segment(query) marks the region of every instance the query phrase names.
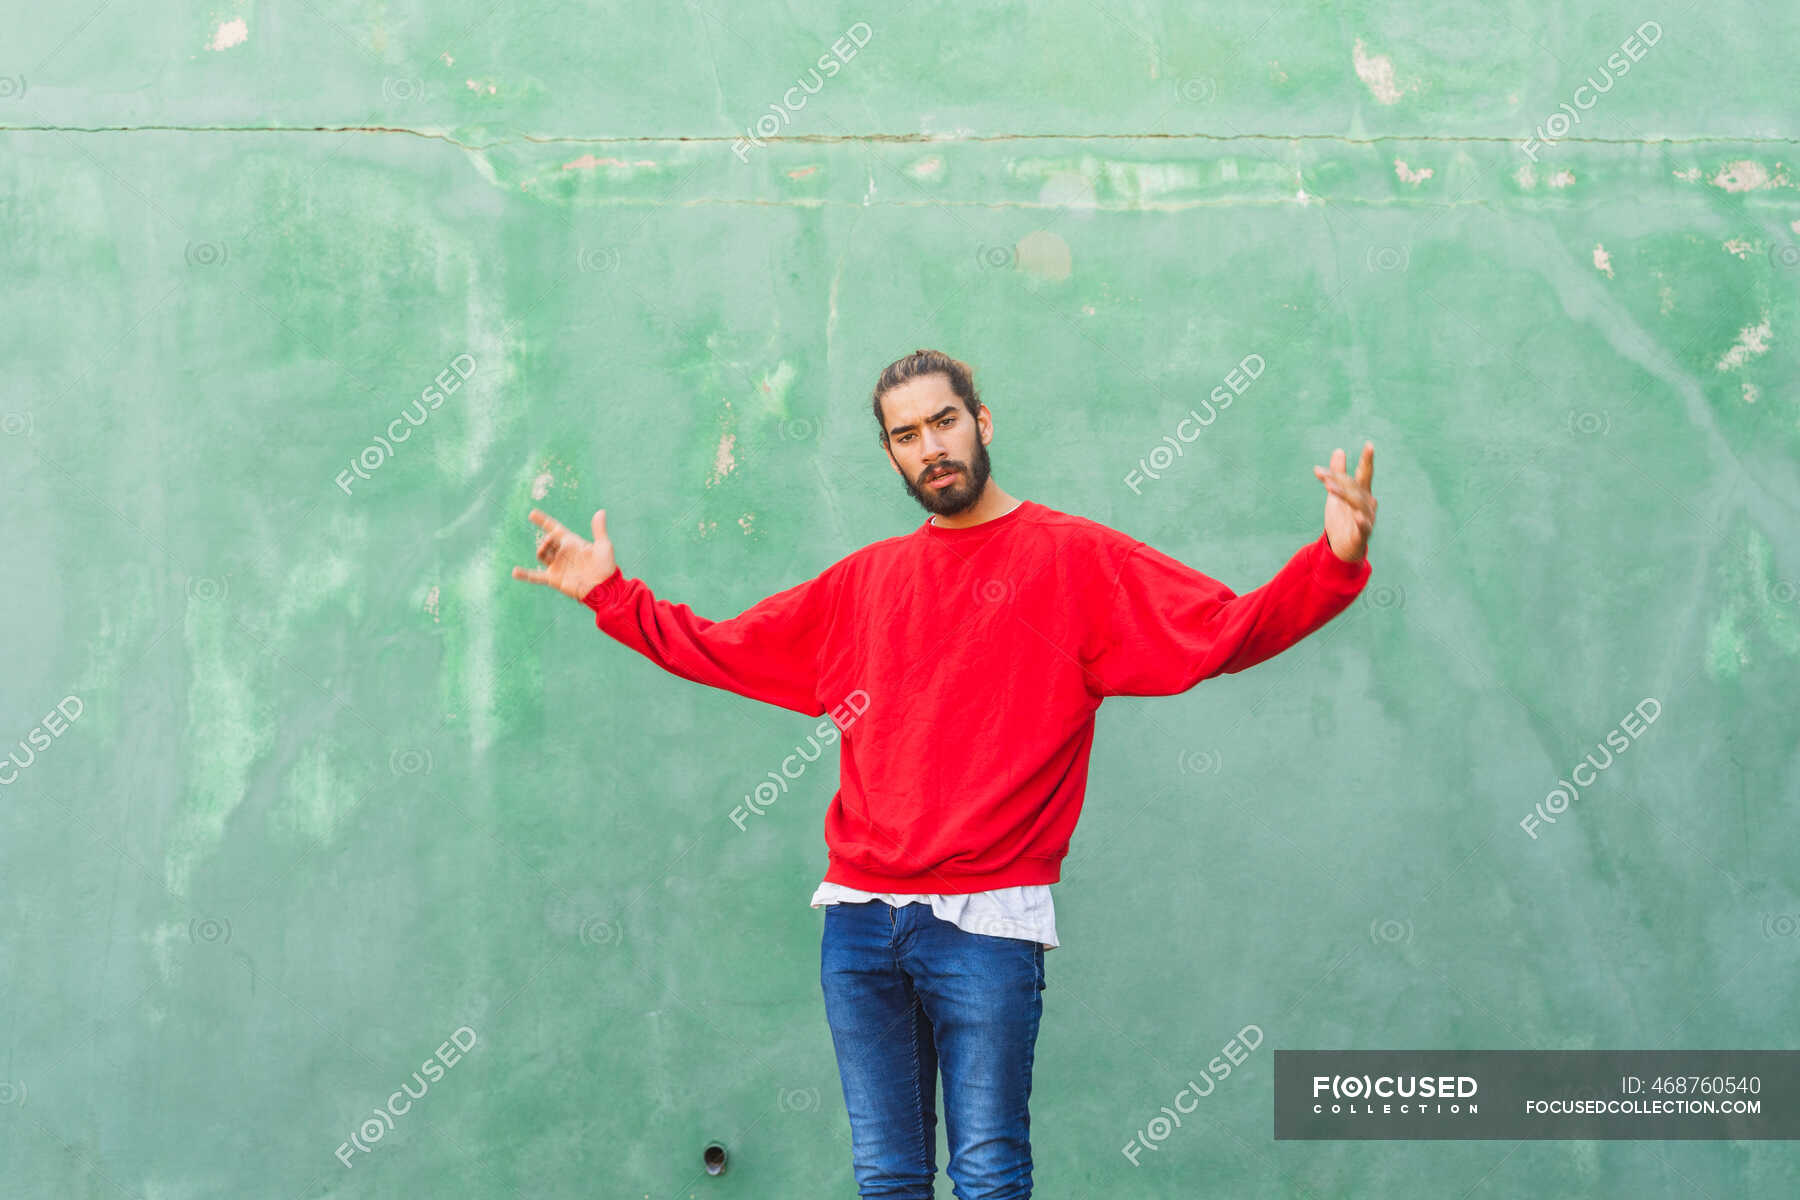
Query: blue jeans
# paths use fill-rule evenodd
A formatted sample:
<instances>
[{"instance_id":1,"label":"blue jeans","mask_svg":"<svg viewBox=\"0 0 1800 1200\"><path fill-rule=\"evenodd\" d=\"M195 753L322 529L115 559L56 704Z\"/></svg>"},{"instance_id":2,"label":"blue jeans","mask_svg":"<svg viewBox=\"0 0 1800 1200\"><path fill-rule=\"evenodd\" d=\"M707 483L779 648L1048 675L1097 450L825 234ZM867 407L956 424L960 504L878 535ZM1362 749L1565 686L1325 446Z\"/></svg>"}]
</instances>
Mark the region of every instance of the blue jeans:
<instances>
[{"instance_id":1,"label":"blue jeans","mask_svg":"<svg viewBox=\"0 0 1800 1200\"><path fill-rule=\"evenodd\" d=\"M825 906L820 979L851 1129L853 1166L860 1197L932 1200L936 1158L936 1076L942 1070L950 1177L957 1200L1028 1200L1032 1191L1028 1098L1045 981L1043 948L1035 941L967 932L935 916L927 902L896 906L876 900Z\"/></svg>"}]
</instances>

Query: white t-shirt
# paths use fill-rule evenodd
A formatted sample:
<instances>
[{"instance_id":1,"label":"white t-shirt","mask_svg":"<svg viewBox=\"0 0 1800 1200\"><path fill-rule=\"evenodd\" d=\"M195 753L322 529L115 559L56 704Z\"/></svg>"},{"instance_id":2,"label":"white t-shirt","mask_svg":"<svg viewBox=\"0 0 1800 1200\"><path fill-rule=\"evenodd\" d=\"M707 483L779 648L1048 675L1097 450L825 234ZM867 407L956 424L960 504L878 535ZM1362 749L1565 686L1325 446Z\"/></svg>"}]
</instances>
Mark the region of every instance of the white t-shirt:
<instances>
[{"instance_id":1,"label":"white t-shirt","mask_svg":"<svg viewBox=\"0 0 1800 1200\"><path fill-rule=\"evenodd\" d=\"M870 893L822 880L812 897L811 906L817 908L840 902L862 902L879 899L897 907L913 902L928 902L935 916L969 932L1035 941L1047 951L1059 946L1049 885L1023 885L965 894L924 894Z\"/></svg>"}]
</instances>

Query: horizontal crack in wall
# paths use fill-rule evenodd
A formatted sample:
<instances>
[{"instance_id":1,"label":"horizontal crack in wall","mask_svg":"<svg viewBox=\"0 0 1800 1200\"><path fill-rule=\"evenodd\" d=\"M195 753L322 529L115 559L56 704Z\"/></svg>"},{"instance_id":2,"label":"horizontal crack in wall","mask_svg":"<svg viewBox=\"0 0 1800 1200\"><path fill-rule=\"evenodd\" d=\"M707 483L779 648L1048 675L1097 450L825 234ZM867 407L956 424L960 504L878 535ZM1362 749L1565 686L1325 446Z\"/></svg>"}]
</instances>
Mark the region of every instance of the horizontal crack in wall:
<instances>
[{"instance_id":1,"label":"horizontal crack in wall","mask_svg":"<svg viewBox=\"0 0 1800 1200\"><path fill-rule=\"evenodd\" d=\"M1038 133L976 134L872 133L852 135L783 135L758 139L762 144L847 144L870 143L930 144L1032 141L1132 141L1145 140L1227 142L1245 141L1337 143L1347 145L1372 145L1386 142L1437 144L1513 144L1530 136L1397 134L1358 138L1327 134L1233 134L1144 132L1140 133ZM401 134L448 142L466 150L484 150L499 146L526 144L617 145L683 144L732 144L739 140L736 136L664 135L594 137L524 135L471 144L441 130L365 125L331 126L214 126L158 125L84 127L55 125L0 125L0 133L138 133L142 132L229 133L348 133ZM1694 137L1642 138L1564 137L1557 144L1604 145L1800 145L1800 137L1748 137L1702 136Z\"/></svg>"}]
</instances>

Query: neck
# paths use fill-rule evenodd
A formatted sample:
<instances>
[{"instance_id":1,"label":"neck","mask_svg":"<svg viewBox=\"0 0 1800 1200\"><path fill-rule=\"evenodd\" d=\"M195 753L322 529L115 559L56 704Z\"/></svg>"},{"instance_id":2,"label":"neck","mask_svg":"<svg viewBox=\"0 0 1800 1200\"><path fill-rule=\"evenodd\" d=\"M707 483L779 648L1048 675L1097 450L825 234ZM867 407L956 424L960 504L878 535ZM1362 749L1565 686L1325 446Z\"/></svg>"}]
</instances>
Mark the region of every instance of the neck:
<instances>
[{"instance_id":1,"label":"neck","mask_svg":"<svg viewBox=\"0 0 1800 1200\"><path fill-rule=\"evenodd\" d=\"M980 497L974 505L954 515L934 515L931 519L932 524L946 528L963 528L973 526L1003 515L1017 507L1020 501L1007 493L990 477Z\"/></svg>"}]
</instances>

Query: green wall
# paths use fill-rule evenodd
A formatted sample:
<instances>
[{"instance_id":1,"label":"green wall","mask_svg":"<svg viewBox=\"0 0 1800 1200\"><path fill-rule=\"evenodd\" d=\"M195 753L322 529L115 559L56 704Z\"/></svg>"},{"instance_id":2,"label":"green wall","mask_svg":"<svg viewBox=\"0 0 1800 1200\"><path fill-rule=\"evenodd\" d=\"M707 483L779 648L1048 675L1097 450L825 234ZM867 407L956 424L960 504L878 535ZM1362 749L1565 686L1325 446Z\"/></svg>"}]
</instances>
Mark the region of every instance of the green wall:
<instances>
[{"instance_id":1,"label":"green wall","mask_svg":"<svg viewBox=\"0 0 1800 1200\"><path fill-rule=\"evenodd\" d=\"M600 635L579 605L507 578L532 552L534 503L579 528L603 505L626 572L718 619L924 517L875 448L866 394L886 361L934 345L974 363L996 423L995 472L1010 492L1110 524L1247 591L1320 529L1319 462L1373 439L1381 510L1364 597L1319 634L1274 661L1176 697L1107 703L1059 908L1033 1100L1037 1184L1044 1197L1793 1196L1800 1155L1781 1142L1273 1142L1274 1048L1795 1048L1800 836L1800 470L1800 174L1793 69L1800 15L1744 0L1671 9L1451 5L913 4L901 8L298 4L82 4L12 13L0 53L5 654L0 746L42 748L0 793L0 1194L25 1197L852 1196L847 1125L818 987L820 824L836 780L823 766L740 831L728 814L815 722L670 677ZM1248 1023L1263 1047L1136 1167L1121 1150ZM1520 822L1646 696L1660 716L1552 825ZM1253 353L1267 368L1157 479L1126 483L1186 413ZM339 1150L440 1045L455 1062L367 1152ZM351 466L437 376L455 385L406 442ZM1587 109L1575 90L1651 18L1656 41ZM785 117L782 95L850 29L862 48ZM1582 119L1564 141L1520 146L1566 102ZM716 1179L699 1162L714 1138L731 1157ZM778 140L738 143L767 114Z\"/></svg>"}]
</instances>

